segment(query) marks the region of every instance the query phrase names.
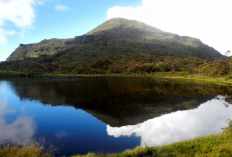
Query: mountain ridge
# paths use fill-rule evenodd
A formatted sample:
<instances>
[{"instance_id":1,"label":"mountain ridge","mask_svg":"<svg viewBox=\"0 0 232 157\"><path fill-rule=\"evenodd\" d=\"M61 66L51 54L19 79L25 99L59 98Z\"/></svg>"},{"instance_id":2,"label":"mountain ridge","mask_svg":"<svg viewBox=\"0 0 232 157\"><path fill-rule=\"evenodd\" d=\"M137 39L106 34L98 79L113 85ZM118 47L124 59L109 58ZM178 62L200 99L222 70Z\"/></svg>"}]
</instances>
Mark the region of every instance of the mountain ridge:
<instances>
[{"instance_id":1,"label":"mountain ridge","mask_svg":"<svg viewBox=\"0 0 232 157\"><path fill-rule=\"evenodd\" d=\"M43 55L49 56L51 61L60 64L70 64L87 62L101 58L102 59L123 60L127 59L148 58L156 56L196 57L209 60L213 60L222 56L220 53L211 47L202 43L199 39L185 36L181 36L160 30L160 29L150 26L138 21L119 18L111 19L105 22L94 29L81 36L77 36L73 38L65 39L56 39L44 40L36 44L21 44L7 59L7 61L18 60L23 60L27 58L37 58Z\"/></svg>"}]
</instances>

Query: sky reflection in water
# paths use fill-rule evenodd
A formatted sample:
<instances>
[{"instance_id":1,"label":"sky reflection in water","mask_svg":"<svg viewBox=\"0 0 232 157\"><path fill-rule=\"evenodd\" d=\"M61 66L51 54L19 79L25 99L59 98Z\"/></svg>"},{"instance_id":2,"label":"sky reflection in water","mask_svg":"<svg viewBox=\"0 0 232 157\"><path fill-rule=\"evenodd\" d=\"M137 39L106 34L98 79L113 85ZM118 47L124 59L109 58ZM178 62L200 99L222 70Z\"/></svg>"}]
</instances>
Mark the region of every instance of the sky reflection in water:
<instances>
[{"instance_id":1,"label":"sky reflection in water","mask_svg":"<svg viewBox=\"0 0 232 157\"><path fill-rule=\"evenodd\" d=\"M7 97L11 94L14 95L10 90L9 85L6 81L2 82L4 81L0 82L0 144L4 144L6 143L15 142L20 144L24 143L27 140L31 140L34 135L36 128L35 123L32 116L28 116L24 113L21 115L14 118L13 118L16 113L16 109L10 108L8 106L8 101Z\"/></svg>"},{"instance_id":2,"label":"sky reflection in water","mask_svg":"<svg viewBox=\"0 0 232 157\"><path fill-rule=\"evenodd\" d=\"M226 97L220 97L220 99L213 99L201 105L196 109L184 111L179 111L172 113L156 118L148 120L140 124L128 126L118 127L112 127L107 124L107 134L115 137L126 136L130 136L133 134L138 137L141 137L141 146L143 147L148 146L152 146L170 143L188 139L204 135L206 135L223 132L221 128L228 126L227 125L225 120L229 118L232 119L232 105L227 106L223 105L228 103L223 100Z\"/></svg>"}]
</instances>

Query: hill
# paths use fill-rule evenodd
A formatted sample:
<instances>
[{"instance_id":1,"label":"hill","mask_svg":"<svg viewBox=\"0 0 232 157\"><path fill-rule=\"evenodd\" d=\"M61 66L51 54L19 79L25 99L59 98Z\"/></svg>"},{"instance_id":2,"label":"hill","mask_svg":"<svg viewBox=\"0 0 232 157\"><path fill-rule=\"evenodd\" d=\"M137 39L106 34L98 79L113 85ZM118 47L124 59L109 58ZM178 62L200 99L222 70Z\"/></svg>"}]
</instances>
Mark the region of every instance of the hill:
<instances>
[{"instance_id":1,"label":"hill","mask_svg":"<svg viewBox=\"0 0 232 157\"><path fill-rule=\"evenodd\" d=\"M120 18L116 18L107 21L91 31L81 36L76 36L75 38L65 39L56 39L44 40L36 44L21 44L7 59L7 61L19 60L23 60L27 58L38 58L43 56L45 62L48 61L59 65L64 64L68 65L89 63L100 58L102 59L123 60L131 60L145 58L150 58L156 56L165 56L188 57L197 57L208 60L213 60L222 56L218 51L204 44L198 39L174 34L162 31L162 30L155 28L138 21L130 20Z\"/></svg>"}]
</instances>

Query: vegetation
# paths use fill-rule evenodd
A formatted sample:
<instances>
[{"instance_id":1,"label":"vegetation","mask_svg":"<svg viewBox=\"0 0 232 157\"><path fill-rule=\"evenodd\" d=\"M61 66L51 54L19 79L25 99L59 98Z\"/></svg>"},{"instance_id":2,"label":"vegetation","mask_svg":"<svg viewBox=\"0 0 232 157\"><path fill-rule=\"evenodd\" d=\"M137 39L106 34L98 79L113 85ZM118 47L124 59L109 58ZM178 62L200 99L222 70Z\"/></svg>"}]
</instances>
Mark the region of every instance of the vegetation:
<instances>
[{"instance_id":1,"label":"vegetation","mask_svg":"<svg viewBox=\"0 0 232 157\"><path fill-rule=\"evenodd\" d=\"M0 146L0 156L3 157L51 157L53 156L51 151L44 148L43 144L39 144L34 142L35 143L30 144L27 142L26 141L24 145L15 144L11 144Z\"/></svg>"},{"instance_id":2,"label":"vegetation","mask_svg":"<svg viewBox=\"0 0 232 157\"><path fill-rule=\"evenodd\" d=\"M146 59L126 61L118 61L107 59L99 59L83 65L79 64L63 64L59 65L59 64L48 63L41 59L40 60L30 59L19 61L2 62L0 65L0 77L7 76L28 76L41 75L64 76L89 75L99 75L114 76L118 75L123 76L140 76L163 77L167 76L172 77L197 78L211 79L224 78L219 81L230 82L232 78L232 58L230 57L225 58L221 59L216 59L213 61L209 61L205 60L195 57L182 58L178 57L164 56L155 56L157 57Z\"/></svg>"},{"instance_id":3,"label":"vegetation","mask_svg":"<svg viewBox=\"0 0 232 157\"><path fill-rule=\"evenodd\" d=\"M59 51L65 49L63 48L69 47L64 43L66 42L70 40L71 39L54 39L46 40L46 39L38 43L24 44L20 44L18 48L9 56L7 60L22 60L29 57L30 58L36 58L40 56L49 55L51 55L55 53L59 50Z\"/></svg>"},{"instance_id":4,"label":"vegetation","mask_svg":"<svg viewBox=\"0 0 232 157\"><path fill-rule=\"evenodd\" d=\"M11 70L1 70L0 73L0 77L22 77L29 76L33 76L37 73L34 72L22 71L21 70L19 71L15 70L17 71Z\"/></svg>"}]
</instances>

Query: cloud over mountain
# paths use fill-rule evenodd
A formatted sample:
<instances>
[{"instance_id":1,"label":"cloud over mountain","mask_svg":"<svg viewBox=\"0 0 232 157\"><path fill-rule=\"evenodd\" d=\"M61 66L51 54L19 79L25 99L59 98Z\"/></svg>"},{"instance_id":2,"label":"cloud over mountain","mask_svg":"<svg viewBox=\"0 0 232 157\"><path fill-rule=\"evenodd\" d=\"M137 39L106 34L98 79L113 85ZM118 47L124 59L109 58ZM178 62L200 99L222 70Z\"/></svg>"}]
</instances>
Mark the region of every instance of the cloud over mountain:
<instances>
[{"instance_id":1,"label":"cloud over mountain","mask_svg":"<svg viewBox=\"0 0 232 157\"><path fill-rule=\"evenodd\" d=\"M205 1L197 0L174 0L143 0L142 6L137 8L116 6L109 9L107 14L107 18L110 19L118 17L141 21L152 26L158 27L163 30L181 35L189 36L199 38L204 42L210 46L212 46L222 53L225 53L228 49L232 49L230 42L232 34L232 18L230 18L232 11L231 7L232 5L232 0L224 0L222 3L217 0L203 0ZM220 41L223 40L223 42Z\"/></svg>"}]
</instances>

